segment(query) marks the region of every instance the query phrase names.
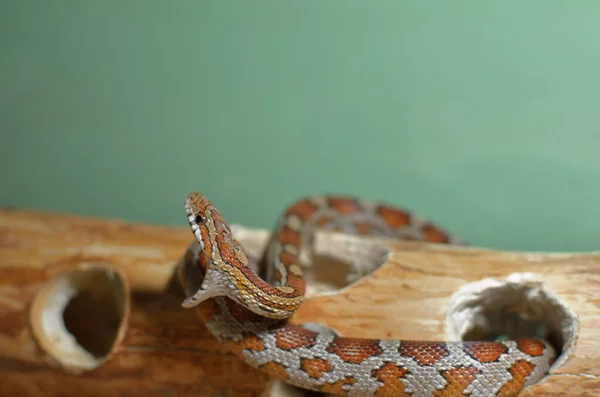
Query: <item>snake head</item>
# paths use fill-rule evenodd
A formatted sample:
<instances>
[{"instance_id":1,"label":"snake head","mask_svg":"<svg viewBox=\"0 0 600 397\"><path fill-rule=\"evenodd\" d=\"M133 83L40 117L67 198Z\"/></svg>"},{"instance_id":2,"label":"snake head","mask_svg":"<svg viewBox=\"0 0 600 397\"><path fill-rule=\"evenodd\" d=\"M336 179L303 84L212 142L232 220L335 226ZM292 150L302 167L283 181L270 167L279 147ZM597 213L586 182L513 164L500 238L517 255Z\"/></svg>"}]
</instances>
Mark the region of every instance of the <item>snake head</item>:
<instances>
[{"instance_id":1,"label":"snake head","mask_svg":"<svg viewBox=\"0 0 600 397\"><path fill-rule=\"evenodd\" d=\"M191 308L212 297L230 295L234 281L226 270L227 265L221 256L223 252L230 252L236 245L229 227L220 213L204 195L196 191L187 196L185 203L185 209L189 224L197 243L193 253L195 258L194 262L204 269L204 276L200 287L193 295L186 298L182 305L186 308Z\"/></svg>"},{"instance_id":2,"label":"snake head","mask_svg":"<svg viewBox=\"0 0 600 397\"><path fill-rule=\"evenodd\" d=\"M231 230L218 210L200 193L194 192L189 195L185 202L185 208L189 223L196 240L186 257L185 268L194 271L186 271L185 281L190 291L196 289L195 293L187 298L181 305L186 308L191 308L210 298L225 296L239 303L247 309L262 316L274 319L282 319L290 317L303 299L303 295L296 295L292 288L285 286L273 286L260 278L248 265L248 260L241 245L233 236Z\"/></svg>"},{"instance_id":3,"label":"snake head","mask_svg":"<svg viewBox=\"0 0 600 397\"><path fill-rule=\"evenodd\" d=\"M209 243L208 225L212 220L211 208L212 206L209 200L200 193L194 192L187 196L185 203L185 209L189 224L199 245L201 250L210 257L211 253L211 247Z\"/></svg>"}]
</instances>

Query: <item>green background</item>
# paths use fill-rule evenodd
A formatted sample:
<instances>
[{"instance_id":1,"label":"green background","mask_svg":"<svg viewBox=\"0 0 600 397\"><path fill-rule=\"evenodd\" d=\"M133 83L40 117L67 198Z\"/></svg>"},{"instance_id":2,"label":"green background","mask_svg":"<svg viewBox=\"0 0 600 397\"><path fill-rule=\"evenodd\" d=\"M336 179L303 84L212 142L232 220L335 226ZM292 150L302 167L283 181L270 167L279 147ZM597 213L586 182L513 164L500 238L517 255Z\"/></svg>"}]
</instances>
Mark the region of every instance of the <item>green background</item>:
<instances>
[{"instance_id":1,"label":"green background","mask_svg":"<svg viewBox=\"0 0 600 397\"><path fill-rule=\"evenodd\" d=\"M472 244L503 249L572 251L594 250L600 247L600 1L448 1L237 1L18 1L0 1L0 119L2 132L0 204L139 221L186 226L182 203L188 191L201 190L215 202L229 221L271 228L279 212L297 197L317 193L348 193L401 205L441 224Z\"/></svg>"}]
</instances>

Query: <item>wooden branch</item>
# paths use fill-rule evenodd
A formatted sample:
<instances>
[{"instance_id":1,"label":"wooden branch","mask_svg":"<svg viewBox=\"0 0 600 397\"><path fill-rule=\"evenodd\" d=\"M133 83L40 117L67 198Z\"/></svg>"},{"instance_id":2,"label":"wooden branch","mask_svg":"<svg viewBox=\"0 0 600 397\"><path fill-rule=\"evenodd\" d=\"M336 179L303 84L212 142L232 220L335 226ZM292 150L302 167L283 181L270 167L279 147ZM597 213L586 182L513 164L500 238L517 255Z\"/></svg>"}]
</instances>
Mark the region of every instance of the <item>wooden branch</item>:
<instances>
[{"instance_id":1,"label":"wooden branch","mask_svg":"<svg viewBox=\"0 0 600 397\"><path fill-rule=\"evenodd\" d=\"M176 265L193 237L186 226L171 228L32 211L2 210L0 218L0 396L239 396L261 396L266 390L268 380L221 347L190 310L181 309L182 293L172 276ZM327 261L327 266L309 268L310 295L292 320L325 323L346 336L416 339L444 339L461 334L461 324L456 324L457 315L446 318L446 310L468 295L454 295L468 284L494 277L500 284L481 284L482 291L494 290L507 307L517 305L514 293L502 291L503 285L522 286L522 291L539 292L527 302L529 311L541 306L542 319L565 335L564 346L568 349L544 381L525 390L523 396L582 396L600 394L600 299L600 255L593 253L571 254L517 253L342 237L329 234L318 238L316 263ZM239 228L233 230L250 254L256 255L263 247L269 232ZM361 274L363 264L384 260L386 264L345 288L347 274ZM503 281L512 273L531 272L542 285L525 277ZM546 293L557 298L564 306L554 306L538 298ZM323 256L338 256L336 262ZM568 316L569 309L577 316L573 319Z\"/></svg>"}]
</instances>

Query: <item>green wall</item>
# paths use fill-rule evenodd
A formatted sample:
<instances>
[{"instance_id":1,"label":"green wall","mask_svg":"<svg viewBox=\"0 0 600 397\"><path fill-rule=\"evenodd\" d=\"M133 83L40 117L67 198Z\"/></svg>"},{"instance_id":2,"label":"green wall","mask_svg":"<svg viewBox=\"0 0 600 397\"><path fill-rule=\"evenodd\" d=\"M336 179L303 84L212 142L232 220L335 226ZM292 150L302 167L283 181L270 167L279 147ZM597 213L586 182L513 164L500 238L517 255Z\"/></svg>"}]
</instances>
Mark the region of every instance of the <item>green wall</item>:
<instances>
[{"instance_id":1,"label":"green wall","mask_svg":"<svg viewBox=\"0 0 600 397\"><path fill-rule=\"evenodd\" d=\"M190 190L204 191L222 210L229 221L270 228L285 205L302 195L326 192L349 193L399 204L435 220L472 244L505 249L574 251L600 249L600 1L477 1L237 1L14 1L0 1L0 176L0 204L184 226L183 200Z\"/></svg>"}]
</instances>

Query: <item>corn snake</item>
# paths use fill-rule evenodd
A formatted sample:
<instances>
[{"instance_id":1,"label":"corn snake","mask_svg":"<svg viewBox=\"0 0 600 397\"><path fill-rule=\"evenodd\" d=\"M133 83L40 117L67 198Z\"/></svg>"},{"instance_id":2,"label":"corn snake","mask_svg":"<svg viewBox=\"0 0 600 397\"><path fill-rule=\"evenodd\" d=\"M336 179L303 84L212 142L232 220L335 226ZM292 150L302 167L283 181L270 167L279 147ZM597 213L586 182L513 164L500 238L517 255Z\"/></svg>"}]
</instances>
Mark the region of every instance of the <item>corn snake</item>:
<instances>
[{"instance_id":1,"label":"corn snake","mask_svg":"<svg viewBox=\"0 0 600 397\"><path fill-rule=\"evenodd\" d=\"M216 338L254 367L275 378L304 389L349 396L514 396L546 375L556 356L556 352L548 342L536 339L525 339L510 341L472 341L452 342L381 340L341 337L323 328L292 324L287 320L301 304L305 289L300 257L316 228L332 228L355 234L368 234L445 244L461 243L442 230L410 213L386 204L370 202L344 196L311 197L299 200L285 211L272 234L262 262L267 272L263 280L250 266L242 247L221 214L205 196L195 191L186 198L185 209L195 239L186 252L180 277L189 295L181 306L188 308L198 306L198 313Z\"/></svg>"}]
</instances>

